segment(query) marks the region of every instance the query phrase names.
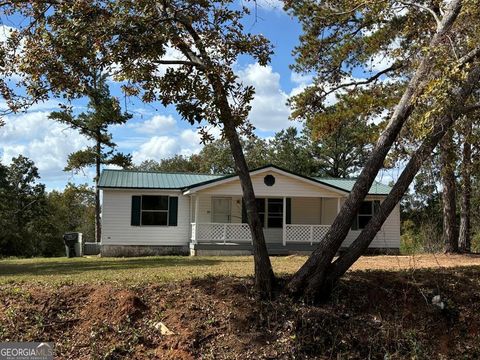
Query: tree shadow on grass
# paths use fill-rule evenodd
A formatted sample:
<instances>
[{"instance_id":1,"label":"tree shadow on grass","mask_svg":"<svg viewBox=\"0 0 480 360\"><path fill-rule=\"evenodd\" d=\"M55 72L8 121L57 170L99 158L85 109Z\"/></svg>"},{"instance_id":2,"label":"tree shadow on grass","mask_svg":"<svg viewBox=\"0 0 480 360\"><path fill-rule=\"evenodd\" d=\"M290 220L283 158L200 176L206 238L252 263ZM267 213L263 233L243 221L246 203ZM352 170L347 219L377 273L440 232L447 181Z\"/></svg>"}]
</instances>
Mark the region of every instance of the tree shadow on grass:
<instances>
[{"instance_id":1,"label":"tree shadow on grass","mask_svg":"<svg viewBox=\"0 0 480 360\"><path fill-rule=\"evenodd\" d=\"M5 277L23 275L66 275L91 271L110 270L123 270L150 269L170 267L183 267L212 266L231 261L227 259L202 258L198 257L179 257L156 257L134 258L108 258L82 259L84 258L68 259L63 258L55 259L37 259L12 261L14 260L0 261L0 275ZM234 262L247 262L250 260L244 259L235 259Z\"/></svg>"}]
</instances>

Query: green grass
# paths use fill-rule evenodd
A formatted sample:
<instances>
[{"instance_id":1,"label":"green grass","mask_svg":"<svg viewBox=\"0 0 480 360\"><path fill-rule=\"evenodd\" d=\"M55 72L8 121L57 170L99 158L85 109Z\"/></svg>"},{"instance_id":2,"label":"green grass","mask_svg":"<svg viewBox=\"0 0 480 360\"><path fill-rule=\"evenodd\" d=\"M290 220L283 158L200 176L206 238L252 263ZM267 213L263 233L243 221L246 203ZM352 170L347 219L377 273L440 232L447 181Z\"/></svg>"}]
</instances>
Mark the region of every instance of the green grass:
<instances>
[{"instance_id":1,"label":"green grass","mask_svg":"<svg viewBox=\"0 0 480 360\"><path fill-rule=\"evenodd\" d=\"M253 258L245 256L239 257L197 257L164 256L160 257L122 258L107 258L91 257L67 259L63 258L6 259L0 261L0 284L16 282L59 284L71 282L80 283L90 283L117 282L123 284L132 284L176 281L213 275L242 276L249 276L253 274ZM273 270L278 274L287 274L295 272L304 262L307 258L299 256L292 256L288 257L272 257Z\"/></svg>"}]
</instances>

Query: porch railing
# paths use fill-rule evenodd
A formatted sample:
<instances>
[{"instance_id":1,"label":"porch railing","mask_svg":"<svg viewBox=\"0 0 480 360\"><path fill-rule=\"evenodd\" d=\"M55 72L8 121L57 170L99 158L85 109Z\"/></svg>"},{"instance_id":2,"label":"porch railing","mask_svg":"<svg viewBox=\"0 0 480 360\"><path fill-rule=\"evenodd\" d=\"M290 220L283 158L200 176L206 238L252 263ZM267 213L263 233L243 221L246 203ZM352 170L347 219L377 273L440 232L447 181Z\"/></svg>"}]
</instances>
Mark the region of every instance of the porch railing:
<instances>
[{"instance_id":1,"label":"porch railing","mask_svg":"<svg viewBox=\"0 0 480 360\"><path fill-rule=\"evenodd\" d=\"M221 243L225 244L230 243L248 243L252 241L250 230L248 224L244 223L191 223L191 239L193 243ZM305 225L289 224L285 226L285 243L317 243L323 240L330 226L328 225ZM280 238L279 243L283 243L283 238Z\"/></svg>"},{"instance_id":2,"label":"porch railing","mask_svg":"<svg viewBox=\"0 0 480 360\"><path fill-rule=\"evenodd\" d=\"M305 225L291 224L287 224L285 228L285 236L286 242L301 243L309 242L311 244L321 242L324 238L330 227L330 225Z\"/></svg>"},{"instance_id":3,"label":"porch railing","mask_svg":"<svg viewBox=\"0 0 480 360\"><path fill-rule=\"evenodd\" d=\"M236 243L241 242L252 242L250 230L248 224L244 223L192 223L192 242L196 243L201 242L209 242L226 244L228 242L232 242Z\"/></svg>"}]
</instances>

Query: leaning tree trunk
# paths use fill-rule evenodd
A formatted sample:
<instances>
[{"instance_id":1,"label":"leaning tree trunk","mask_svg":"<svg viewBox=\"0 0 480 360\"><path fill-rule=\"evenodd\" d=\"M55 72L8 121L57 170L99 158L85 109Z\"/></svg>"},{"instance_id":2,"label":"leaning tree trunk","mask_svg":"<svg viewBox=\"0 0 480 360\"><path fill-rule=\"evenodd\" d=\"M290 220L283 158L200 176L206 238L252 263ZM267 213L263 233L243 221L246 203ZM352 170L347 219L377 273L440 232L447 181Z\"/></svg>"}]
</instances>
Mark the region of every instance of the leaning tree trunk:
<instances>
[{"instance_id":1,"label":"leaning tree trunk","mask_svg":"<svg viewBox=\"0 0 480 360\"><path fill-rule=\"evenodd\" d=\"M247 215L247 219L252 236L254 263L255 284L258 292L263 298L267 298L271 297L275 282L275 278L268 253L262 226L256 204L254 190L249 171L235 125L234 117L229 104L228 99L221 82L215 75L210 75L209 79L216 94L216 102L221 114L221 121L224 127L224 133L229 143L230 147L235 163L236 171L239 177L243 193L243 201Z\"/></svg>"},{"instance_id":2,"label":"leaning tree trunk","mask_svg":"<svg viewBox=\"0 0 480 360\"><path fill-rule=\"evenodd\" d=\"M379 171L382 167L385 159L392 145L396 139L406 121L415 107L414 99L424 90L428 76L435 62L433 53L429 52L422 59L414 75L410 81L387 126L378 141L348 197L323 240L313 252L306 262L293 277L288 285L289 292L296 294L301 294L309 301L313 301L319 297L326 274L327 269L348 233L361 203L367 194ZM429 45L429 49L434 49L441 43L459 15L462 5L462 0L453 0L449 5L444 17Z\"/></svg>"},{"instance_id":3,"label":"leaning tree trunk","mask_svg":"<svg viewBox=\"0 0 480 360\"><path fill-rule=\"evenodd\" d=\"M381 204L378 213L374 215L365 228L345 252L330 265L324 286L322 290L325 294L329 294L332 288L338 280L354 263L366 250L385 221L404 195L422 164L431 154L444 135L461 115L461 107L472 93L476 84L480 79L480 68L476 68L471 72L465 85L460 89L453 107L447 111L435 124L432 130L423 142L421 146L416 150L402 172L398 180L393 187L389 194Z\"/></svg>"},{"instance_id":4,"label":"leaning tree trunk","mask_svg":"<svg viewBox=\"0 0 480 360\"><path fill-rule=\"evenodd\" d=\"M190 20L181 16L177 20L185 27L192 37L194 44L197 48L200 56L193 52L183 39L176 37L176 39L181 45L182 51L187 58L193 58L198 60L200 72L204 72L213 90L215 107L219 114L219 120L223 124L225 137L228 141L234 158L236 171L239 177L243 193L243 198L249 226L252 235L255 279L255 287L260 296L264 298L271 297L275 282L275 278L268 253L261 223L258 213L255 200L255 195L248 168L236 128L244 119L233 113L232 109L229 102L229 95L227 89L224 88L221 77L218 73L202 39L192 26ZM161 9L159 16L163 17L163 12Z\"/></svg>"},{"instance_id":5,"label":"leaning tree trunk","mask_svg":"<svg viewBox=\"0 0 480 360\"><path fill-rule=\"evenodd\" d=\"M467 118L466 130L464 135L464 139L462 159L462 187L461 210L459 244L460 250L467 253L471 252L471 177L471 167L472 147L471 143L472 129L472 125Z\"/></svg>"},{"instance_id":6,"label":"leaning tree trunk","mask_svg":"<svg viewBox=\"0 0 480 360\"><path fill-rule=\"evenodd\" d=\"M101 165L101 144L99 140L101 135L98 130L97 137L95 160L95 168L96 172L95 181L95 240L97 243L101 242L101 217L100 198L99 181L100 177Z\"/></svg>"},{"instance_id":7,"label":"leaning tree trunk","mask_svg":"<svg viewBox=\"0 0 480 360\"><path fill-rule=\"evenodd\" d=\"M443 188L442 192L443 208L443 241L446 253L458 253L458 241L456 215L456 193L455 170L456 161L455 157L453 137L453 131L449 130L443 138L440 144L441 156L441 176Z\"/></svg>"}]
</instances>

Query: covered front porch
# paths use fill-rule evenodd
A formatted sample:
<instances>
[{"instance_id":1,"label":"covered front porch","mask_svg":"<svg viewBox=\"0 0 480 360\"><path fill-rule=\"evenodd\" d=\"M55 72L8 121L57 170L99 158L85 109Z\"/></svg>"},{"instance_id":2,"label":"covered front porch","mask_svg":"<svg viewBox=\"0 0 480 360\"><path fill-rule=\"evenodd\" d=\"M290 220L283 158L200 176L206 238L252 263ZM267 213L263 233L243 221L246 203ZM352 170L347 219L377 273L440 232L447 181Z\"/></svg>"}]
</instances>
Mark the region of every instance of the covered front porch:
<instances>
[{"instance_id":1,"label":"covered front porch","mask_svg":"<svg viewBox=\"0 0 480 360\"><path fill-rule=\"evenodd\" d=\"M312 250L314 246L323 240L340 208L344 197L276 197L257 197L257 207L263 226L263 230L268 249L270 254L286 254L290 252L307 252ZM246 253L251 251L252 238L240 196L216 196L200 194L191 198L191 223L190 236L192 253L210 250L217 252L237 250Z\"/></svg>"},{"instance_id":2,"label":"covered front porch","mask_svg":"<svg viewBox=\"0 0 480 360\"><path fill-rule=\"evenodd\" d=\"M328 184L312 178L307 178L271 166L250 172L255 193L257 209L262 223L266 243L270 254L285 254L291 252L308 252L323 240L349 193L335 184ZM188 189L183 193L190 197L190 252L195 255L205 249L215 250L204 254L218 254L231 253L237 250L246 253L251 253L252 240L242 199L242 190L238 177L234 176L220 180L204 183Z\"/></svg>"}]
</instances>

